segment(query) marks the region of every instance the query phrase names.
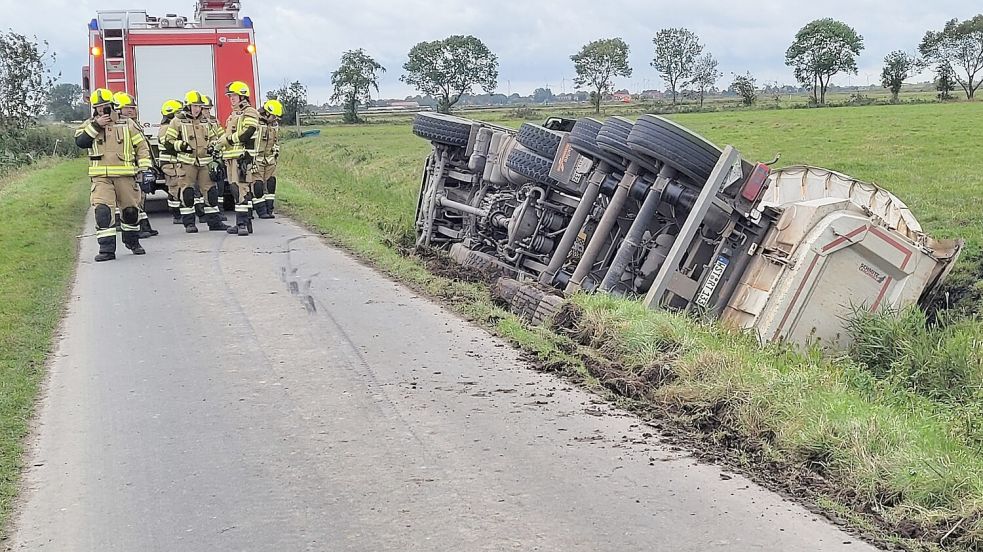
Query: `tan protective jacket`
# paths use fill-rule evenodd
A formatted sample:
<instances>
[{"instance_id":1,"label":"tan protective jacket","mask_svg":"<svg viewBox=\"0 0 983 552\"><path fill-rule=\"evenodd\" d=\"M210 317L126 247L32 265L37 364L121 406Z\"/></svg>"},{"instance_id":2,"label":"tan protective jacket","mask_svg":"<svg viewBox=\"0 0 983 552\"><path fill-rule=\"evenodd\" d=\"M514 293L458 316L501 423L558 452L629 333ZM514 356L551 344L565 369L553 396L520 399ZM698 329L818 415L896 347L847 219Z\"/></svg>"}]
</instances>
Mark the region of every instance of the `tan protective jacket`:
<instances>
[{"instance_id":1,"label":"tan protective jacket","mask_svg":"<svg viewBox=\"0 0 983 552\"><path fill-rule=\"evenodd\" d=\"M114 111L111 116L111 122L104 128L100 128L91 117L75 132L76 139L83 133L93 140L88 149L89 162L88 176L134 176L137 172L152 168L151 155L149 145L142 131L132 120L119 118L118 114Z\"/></svg>"}]
</instances>

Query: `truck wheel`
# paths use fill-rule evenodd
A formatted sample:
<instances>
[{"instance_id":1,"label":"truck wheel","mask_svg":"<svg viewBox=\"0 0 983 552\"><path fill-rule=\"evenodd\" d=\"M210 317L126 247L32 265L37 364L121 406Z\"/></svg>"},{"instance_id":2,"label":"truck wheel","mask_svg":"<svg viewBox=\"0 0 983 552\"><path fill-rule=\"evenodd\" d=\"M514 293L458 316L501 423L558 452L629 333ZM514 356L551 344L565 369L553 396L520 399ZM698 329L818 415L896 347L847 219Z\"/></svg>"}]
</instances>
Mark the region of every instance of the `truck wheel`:
<instances>
[{"instance_id":1,"label":"truck wheel","mask_svg":"<svg viewBox=\"0 0 983 552\"><path fill-rule=\"evenodd\" d=\"M466 147L469 142L473 123L469 120L453 116L434 113L420 113L415 116L413 123L413 132L418 136L434 142L459 147Z\"/></svg>"},{"instance_id":2,"label":"truck wheel","mask_svg":"<svg viewBox=\"0 0 983 552\"><path fill-rule=\"evenodd\" d=\"M637 121L628 139L628 143L632 150L640 154L663 162L679 171L701 185L707 181L722 152L719 148L701 136L685 128L662 117L651 115L643 115Z\"/></svg>"},{"instance_id":3,"label":"truck wheel","mask_svg":"<svg viewBox=\"0 0 983 552\"><path fill-rule=\"evenodd\" d=\"M596 161L604 161L611 165L616 166L622 165L622 160L611 155L603 151L598 147L597 140L598 134L604 123L592 118L580 118L576 123L570 133L569 138L569 142L572 148L579 153Z\"/></svg>"},{"instance_id":4,"label":"truck wheel","mask_svg":"<svg viewBox=\"0 0 983 552\"><path fill-rule=\"evenodd\" d=\"M507 160L507 166L517 173L528 178L532 181L538 183L551 186L559 186L558 182L550 177L549 173L553 163L553 159L548 159L536 153L523 149L515 148L510 154Z\"/></svg>"},{"instance_id":5,"label":"truck wheel","mask_svg":"<svg viewBox=\"0 0 983 552\"><path fill-rule=\"evenodd\" d=\"M528 123L524 123L520 128L517 134L516 138L519 143L534 152L552 160L555 156L563 136L563 133L550 130L534 124Z\"/></svg>"},{"instance_id":6,"label":"truck wheel","mask_svg":"<svg viewBox=\"0 0 983 552\"><path fill-rule=\"evenodd\" d=\"M601 153L597 146L597 136L603 125L602 122L592 118L582 118L577 120L569 136L569 142L572 148L579 153L595 158Z\"/></svg>"},{"instance_id":7,"label":"truck wheel","mask_svg":"<svg viewBox=\"0 0 983 552\"><path fill-rule=\"evenodd\" d=\"M605 121L597 135L597 147L604 152L623 160L621 164L626 164L627 160L634 157L634 155L628 144L628 138L634 125L631 121L622 117L609 117Z\"/></svg>"}]
</instances>

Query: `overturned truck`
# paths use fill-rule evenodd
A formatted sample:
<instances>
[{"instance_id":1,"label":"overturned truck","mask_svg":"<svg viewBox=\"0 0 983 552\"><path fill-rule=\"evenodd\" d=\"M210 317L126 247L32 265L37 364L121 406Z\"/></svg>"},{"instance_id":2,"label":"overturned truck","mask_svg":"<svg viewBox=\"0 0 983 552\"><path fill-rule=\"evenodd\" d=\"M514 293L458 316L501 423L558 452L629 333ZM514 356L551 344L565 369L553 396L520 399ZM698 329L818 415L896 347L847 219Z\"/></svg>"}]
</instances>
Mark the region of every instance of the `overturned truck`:
<instances>
[{"instance_id":1,"label":"overturned truck","mask_svg":"<svg viewBox=\"0 0 983 552\"><path fill-rule=\"evenodd\" d=\"M518 312L538 321L552 315L563 296L581 291L610 293L643 300L647 306L712 316L731 326L754 331L762 341L820 342L833 347L847 346L843 322L855 307L896 307L929 302L956 261L963 244L957 240L936 240L926 235L903 202L883 189L830 170L801 166L772 170L768 164L747 161L732 145L722 149L678 124L656 115L644 115L633 121L620 117L547 120L543 125L525 123L517 130L452 116L427 113L416 116L412 131L433 144L423 172L416 221L419 246L445 248L458 263L501 276L495 290Z\"/></svg>"}]
</instances>

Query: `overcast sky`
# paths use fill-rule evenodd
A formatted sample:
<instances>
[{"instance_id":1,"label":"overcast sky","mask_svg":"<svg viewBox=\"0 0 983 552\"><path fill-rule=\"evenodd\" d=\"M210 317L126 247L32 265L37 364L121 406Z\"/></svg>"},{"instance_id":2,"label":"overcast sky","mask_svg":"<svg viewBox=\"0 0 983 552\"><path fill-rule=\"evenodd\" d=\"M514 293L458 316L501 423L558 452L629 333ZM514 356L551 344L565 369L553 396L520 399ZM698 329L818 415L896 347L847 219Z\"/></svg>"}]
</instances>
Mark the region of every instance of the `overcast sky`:
<instances>
[{"instance_id":1,"label":"overcast sky","mask_svg":"<svg viewBox=\"0 0 983 552\"><path fill-rule=\"evenodd\" d=\"M286 80L300 80L309 86L311 103L323 103L330 95L330 77L343 51L362 47L388 70L381 81L381 97L402 97L416 92L399 81L407 50L418 41L439 39L454 34L472 34L483 40L500 58L499 92L529 94L534 88L548 85L555 93L572 90L573 67L568 57L590 40L620 36L630 44L633 77L616 81L617 88L641 89L666 87L649 64L652 56L652 37L660 28L684 26L696 32L718 60L725 75L720 84L729 83L732 73L750 70L760 82L792 83L794 79L784 63L784 53L797 30L814 18L835 17L853 26L865 39L858 75L835 78L837 84L876 84L883 56L894 49L914 50L926 30L940 28L950 18L964 19L983 11L980 0L825 0L814 2L767 0L524 0L374 0L365 2L298 0L242 0L243 15L251 16L256 26L262 87L270 90ZM7 16L2 26L48 40L58 55L57 66L64 81L79 82L80 67L86 62L86 23L101 9L146 9L152 16L175 12L190 17L196 3L192 0L0 0L0 12Z\"/></svg>"}]
</instances>

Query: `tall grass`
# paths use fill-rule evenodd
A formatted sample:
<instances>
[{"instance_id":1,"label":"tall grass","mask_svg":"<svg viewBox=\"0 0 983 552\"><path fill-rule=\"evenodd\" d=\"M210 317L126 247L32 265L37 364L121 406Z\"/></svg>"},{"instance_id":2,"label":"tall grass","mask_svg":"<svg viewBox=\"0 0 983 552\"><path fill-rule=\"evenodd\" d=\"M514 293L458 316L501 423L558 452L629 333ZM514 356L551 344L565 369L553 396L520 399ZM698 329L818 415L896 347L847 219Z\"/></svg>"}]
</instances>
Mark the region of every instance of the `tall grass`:
<instances>
[{"instance_id":1,"label":"tall grass","mask_svg":"<svg viewBox=\"0 0 983 552\"><path fill-rule=\"evenodd\" d=\"M849 355L876 377L886 380L937 401L956 403L983 402L983 325L973 318L949 319L950 315L942 314L940 319L930 325L925 313L918 308L908 308L898 311L886 309L875 312L859 309L847 323L847 330L853 341Z\"/></svg>"},{"instance_id":2,"label":"tall grass","mask_svg":"<svg viewBox=\"0 0 983 552\"><path fill-rule=\"evenodd\" d=\"M0 527L9 513L19 472L23 437L26 433L33 402L44 372L44 362L52 347L54 331L61 316L74 270L77 248L77 235L88 207L88 183L83 162L43 163L38 170L25 171L0 179L0 200L5 212L17 216L0 224L0 519Z\"/></svg>"}]
</instances>

